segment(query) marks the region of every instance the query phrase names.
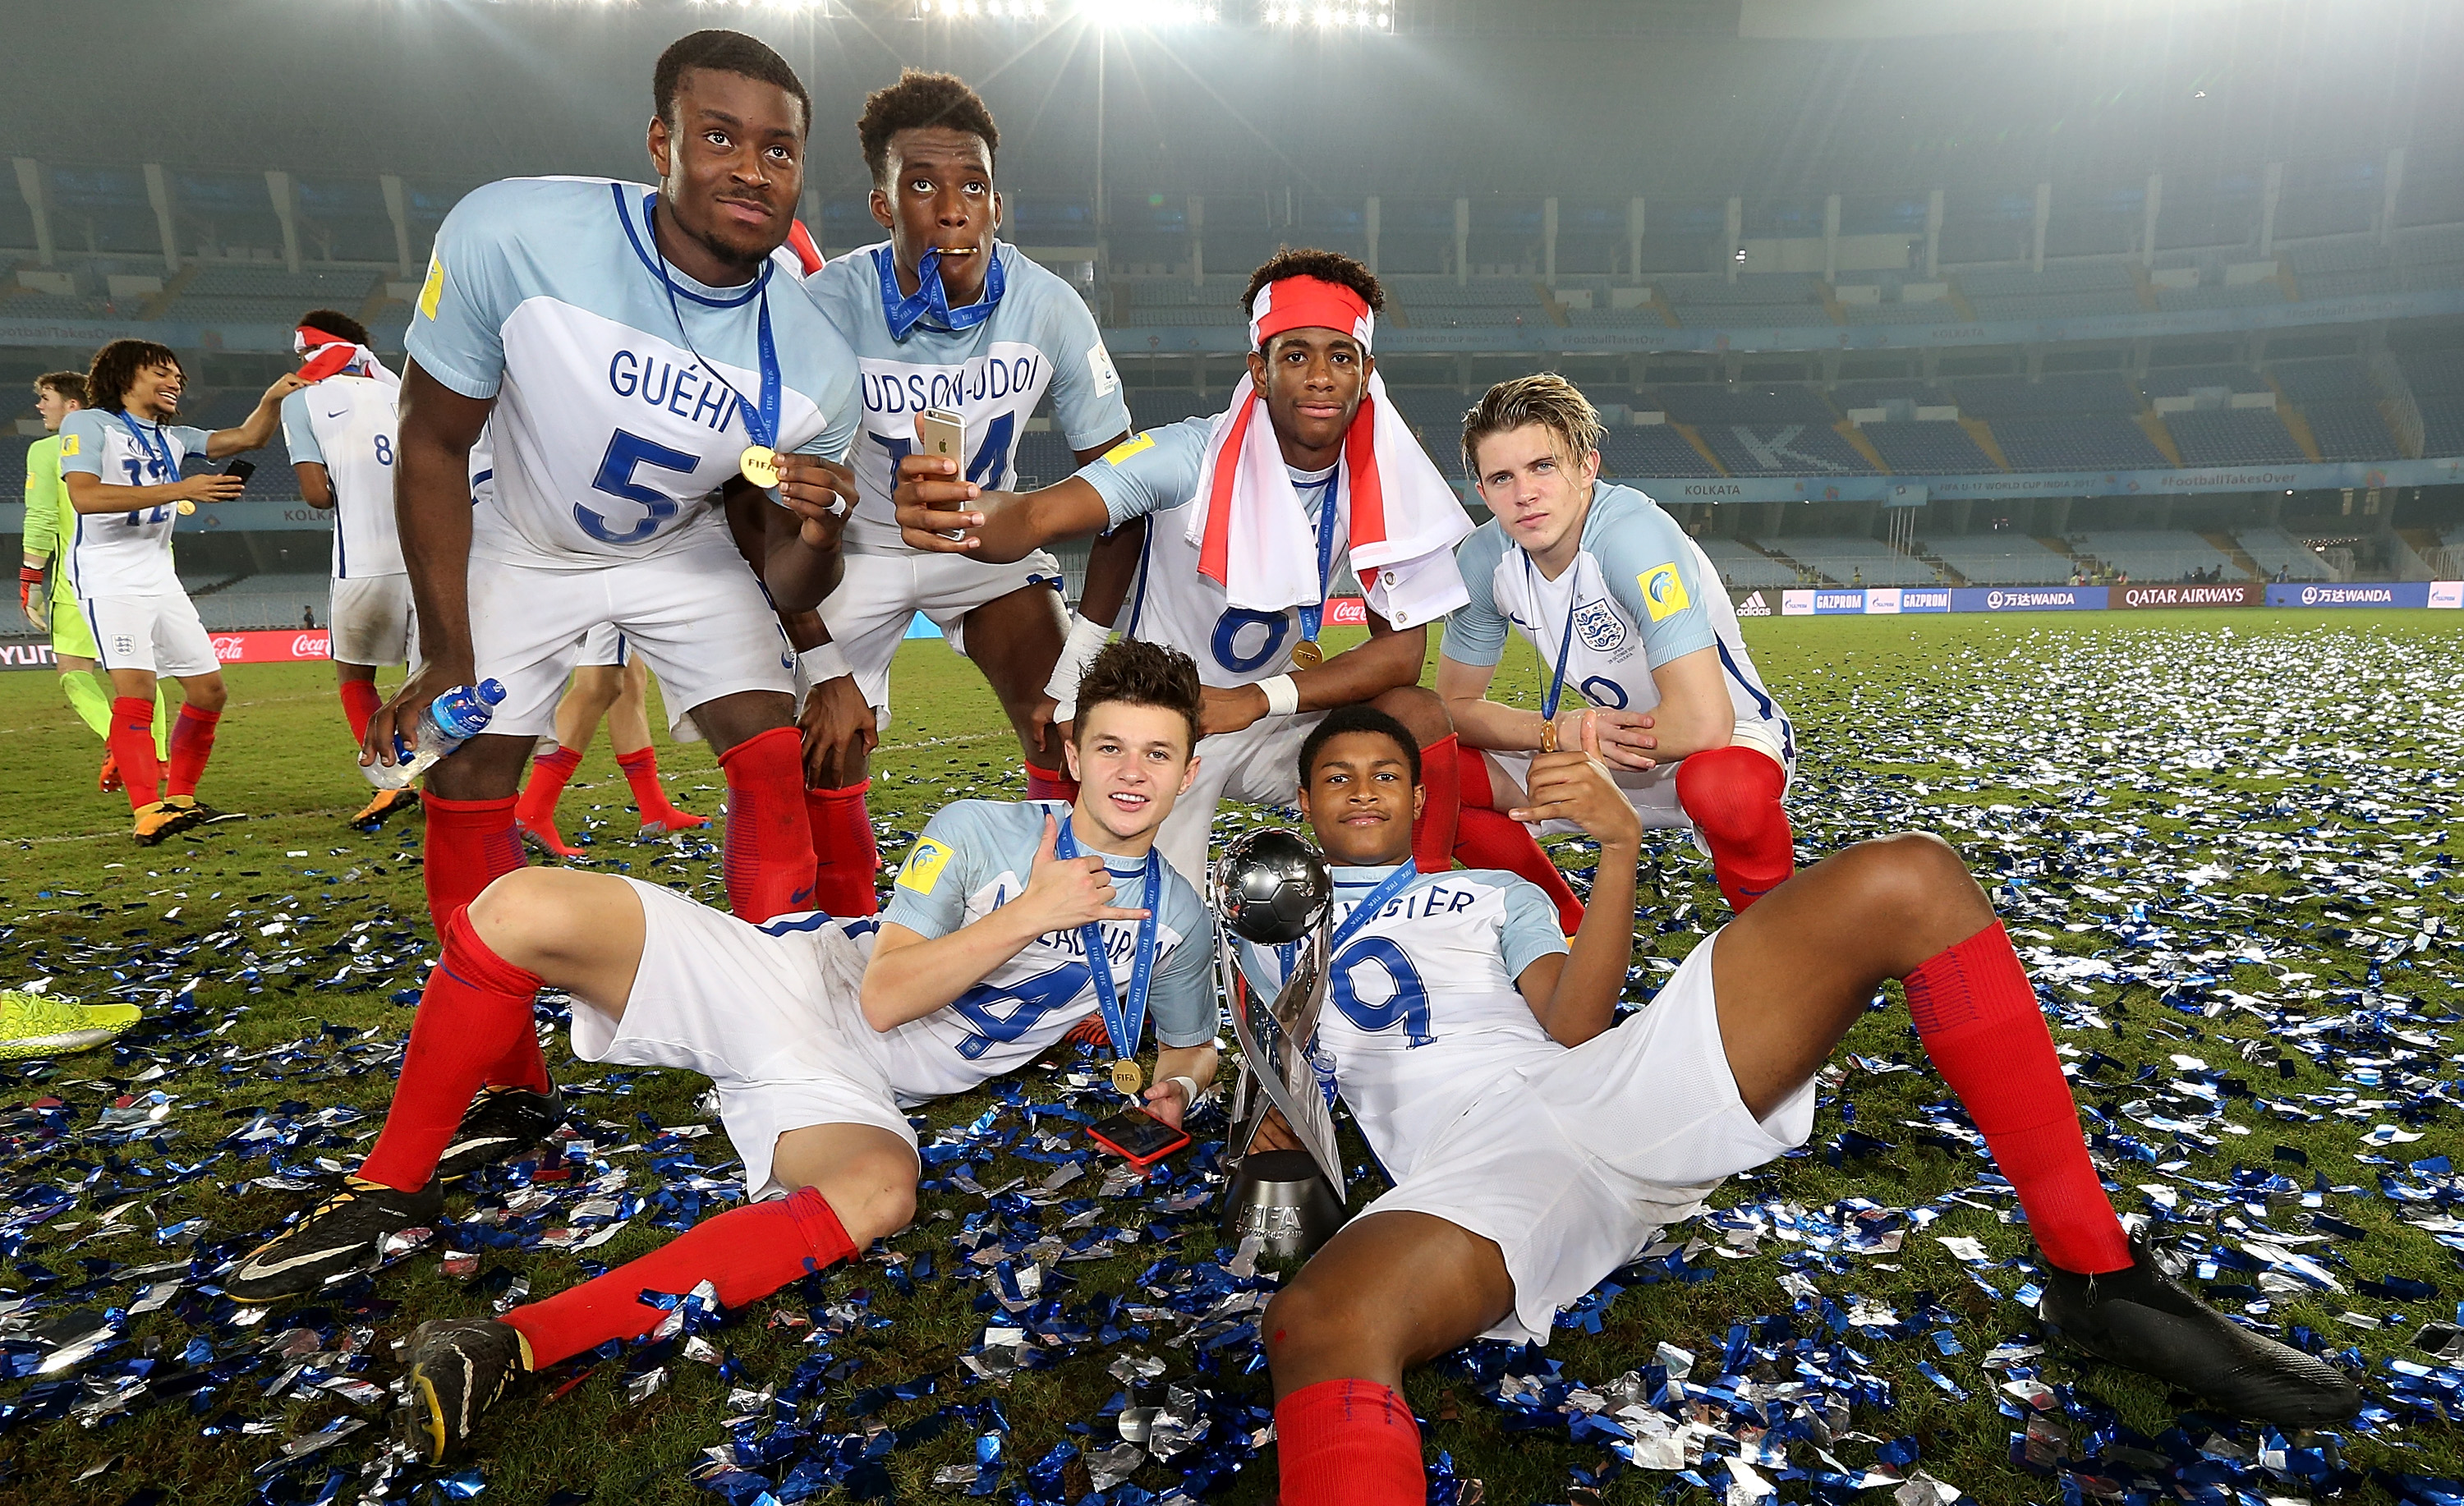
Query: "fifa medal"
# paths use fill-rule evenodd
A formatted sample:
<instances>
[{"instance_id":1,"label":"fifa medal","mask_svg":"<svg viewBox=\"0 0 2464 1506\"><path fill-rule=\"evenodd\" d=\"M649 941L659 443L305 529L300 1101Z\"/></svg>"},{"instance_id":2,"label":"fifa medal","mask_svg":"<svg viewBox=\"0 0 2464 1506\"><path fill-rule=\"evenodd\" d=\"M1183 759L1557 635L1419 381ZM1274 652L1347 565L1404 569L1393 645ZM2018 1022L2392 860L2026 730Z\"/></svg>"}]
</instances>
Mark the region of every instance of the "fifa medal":
<instances>
[{"instance_id":1,"label":"fifa medal","mask_svg":"<svg viewBox=\"0 0 2464 1506\"><path fill-rule=\"evenodd\" d=\"M1545 721L1540 737L1540 752L1544 753L1552 753L1557 751L1559 738L1557 726L1553 718Z\"/></svg>"},{"instance_id":2,"label":"fifa medal","mask_svg":"<svg viewBox=\"0 0 2464 1506\"><path fill-rule=\"evenodd\" d=\"M1126 1096L1136 1097L1143 1087L1144 1080L1140 1066L1134 1059L1123 1059L1116 1061L1111 1070L1111 1080L1115 1089Z\"/></svg>"},{"instance_id":3,"label":"fifa medal","mask_svg":"<svg viewBox=\"0 0 2464 1506\"><path fill-rule=\"evenodd\" d=\"M1311 669L1318 667L1324 661L1324 652L1316 642L1305 639L1295 644L1291 651L1292 662L1297 668Z\"/></svg>"},{"instance_id":4,"label":"fifa medal","mask_svg":"<svg viewBox=\"0 0 2464 1506\"><path fill-rule=\"evenodd\" d=\"M778 456L769 446L754 445L746 447L739 456L739 469L744 478L753 484L766 490L779 485Z\"/></svg>"},{"instance_id":5,"label":"fifa medal","mask_svg":"<svg viewBox=\"0 0 2464 1506\"><path fill-rule=\"evenodd\" d=\"M197 509L194 500L182 499L177 504L177 513L183 516L193 515Z\"/></svg>"}]
</instances>

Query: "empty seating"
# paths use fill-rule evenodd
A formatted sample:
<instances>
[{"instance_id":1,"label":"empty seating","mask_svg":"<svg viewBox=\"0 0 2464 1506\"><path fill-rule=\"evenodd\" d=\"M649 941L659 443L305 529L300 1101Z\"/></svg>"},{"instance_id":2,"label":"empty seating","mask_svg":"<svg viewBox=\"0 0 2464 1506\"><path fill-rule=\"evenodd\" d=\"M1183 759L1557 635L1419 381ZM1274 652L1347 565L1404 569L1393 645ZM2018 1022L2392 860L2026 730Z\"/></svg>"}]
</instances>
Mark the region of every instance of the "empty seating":
<instances>
[{"instance_id":1,"label":"empty seating","mask_svg":"<svg viewBox=\"0 0 2464 1506\"><path fill-rule=\"evenodd\" d=\"M2013 532L1992 532L1925 539L1920 546L1973 585L1999 585L2055 583L2067 580L2078 568L2076 561L2052 550L2028 535Z\"/></svg>"},{"instance_id":2,"label":"empty seating","mask_svg":"<svg viewBox=\"0 0 2464 1506\"><path fill-rule=\"evenodd\" d=\"M1773 559L1747 545L1728 538L1703 536L1696 540L1727 586L1751 589L1788 588L1807 583L1802 572L1781 560Z\"/></svg>"},{"instance_id":3,"label":"empty seating","mask_svg":"<svg viewBox=\"0 0 2464 1506\"><path fill-rule=\"evenodd\" d=\"M1947 422L1911 422L1868 425L1859 431L1895 474L1977 474L1999 469L1960 424Z\"/></svg>"},{"instance_id":4,"label":"empty seating","mask_svg":"<svg viewBox=\"0 0 2464 1506\"><path fill-rule=\"evenodd\" d=\"M2308 459L2275 410L2220 408L2179 412L2167 415L2166 421L2187 465L2305 464Z\"/></svg>"},{"instance_id":5,"label":"empty seating","mask_svg":"<svg viewBox=\"0 0 2464 1506\"><path fill-rule=\"evenodd\" d=\"M1618 480L1640 482L1659 477L1700 477L1719 474L1719 469L1689 444L1683 435L1665 425L1611 426L1604 435L1601 447L1603 474Z\"/></svg>"},{"instance_id":6,"label":"empty seating","mask_svg":"<svg viewBox=\"0 0 2464 1506\"><path fill-rule=\"evenodd\" d=\"M1881 585L1936 585L1942 578L1929 564L1876 539L1850 536L1793 535L1768 541L1770 547L1838 584Z\"/></svg>"},{"instance_id":7,"label":"empty seating","mask_svg":"<svg viewBox=\"0 0 2464 1506\"><path fill-rule=\"evenodd\" d=\"M2330 573L2315 552L2300 543L2280 528L2260 528L2238 531L2234 536L2237 544L2260 568L2262 573L2273 579L2281 572L2285 578L2296 580L2323 580L2331 578Z\"/></svg>"},{"instance_id":8,"label":"empty seating","mask_svg":"<svg viewBox=\"0 0 2464 1506\"><path fill-rule=\"evenodd\" d=\"M2193 573L2218 569L2226 580L2246 578L2225 555L2196 534L2184 530L2097 531L2072 536L2074 546L2115 571L2144 581L2178 580Z\"/></svg>"},{"instance_id":9,"label":"empty seating","mask_svg":"<svg viewBox=\"0 0 2464 1506\"><path fill-rule=\"evenodd\" d=\"M2012 469L2018 471L2166 468L2170 463L2132 419L2116 415L2075 415L2066 417L1996 419L1991 428Z\"/></svg>"},{"instance_id":10,"label":"empty seating","mask_svg":"<svg viewBox=\"0 0 2464 1506\"><path fill-rule=\"evenodd\" d=\"M1780 425L1704 424L1696 429L1731 475L1765 475L1874 474L1874 466L1828 424L1784 424Z\"/></svg>"},{"instance_id":11,"label":"empty seating","mask_svg":"<svg viewBox=\"0 0 2464 1506\"><path fill-rule=\"evenodd\" d=\"M2375 402L2369 401L2312 402L2301 406L2323 461L2378 461L2401 458L2400 450Z\"/></svg>"}]
</instances>

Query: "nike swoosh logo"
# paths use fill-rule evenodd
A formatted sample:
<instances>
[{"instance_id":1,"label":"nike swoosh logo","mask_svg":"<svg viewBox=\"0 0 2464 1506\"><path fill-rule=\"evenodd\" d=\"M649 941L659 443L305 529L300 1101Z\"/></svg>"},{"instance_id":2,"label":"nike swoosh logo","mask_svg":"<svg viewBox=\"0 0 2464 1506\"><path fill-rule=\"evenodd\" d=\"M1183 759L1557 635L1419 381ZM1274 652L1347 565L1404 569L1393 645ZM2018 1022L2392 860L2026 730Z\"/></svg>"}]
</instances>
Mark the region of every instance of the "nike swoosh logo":
<instances>
[{"instance_id":1,"label":"nike swoosh logo","mask_svg":"<svg viewBox=\"0 0 2464 1506\"><path fill-rule=\"evenodd\" d=\"M279 1274L286 1271L366 1247L366 1240L350 1246L331 1247L284 1260L259 1262L253 1258L243 1264L235 1274L242 1277Z\"/></svg>"}]
</instances>

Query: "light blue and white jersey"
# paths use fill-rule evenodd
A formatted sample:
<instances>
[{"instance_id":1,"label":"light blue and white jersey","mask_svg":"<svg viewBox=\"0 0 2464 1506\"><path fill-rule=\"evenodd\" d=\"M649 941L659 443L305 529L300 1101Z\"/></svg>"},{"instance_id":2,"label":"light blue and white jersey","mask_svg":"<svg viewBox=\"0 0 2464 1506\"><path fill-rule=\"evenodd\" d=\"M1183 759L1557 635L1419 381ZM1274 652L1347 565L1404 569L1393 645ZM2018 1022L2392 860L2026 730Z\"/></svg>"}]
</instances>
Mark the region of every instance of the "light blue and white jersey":
<instances>
[{"instance_id":1,"label":"light blue and white jersey","mask_svg":"<svg viewBox=\"0 0 2464 1506\"><path fill-rule=\"evenodd\" d=\"M316 463L325 468L335 511L332 578L339 580L406 573L394 513L395 447L398 432L397 387L390 382L363 376L336 375L287 395L280 407L284 439L293 463Z\"/></svg>"},{"instance_id":2,"label":"light blue and white jersey","mask_svg":"<svg viewBox=\"0 0 2464 1506\"><path fill-rule=\"evenodd\" d=\"M1140 569L1128 603L1115 624L1126 638L1165 644L1190 654L1207 687L1229 688L1260 682L1292 669L1291 647L1302 640L1300 609L1269 612L1230 607L1224 584L1199 573L1199 548L1185 536L1213 421L1202 415L1140 432L1077 472L1104 497L1111 528L1142 515L1150 519ZM1329 578L1338 586L1352 577L1348 525L1338 495L1337 466L1309 473L1286 468L1313 533L1331 525L1338 530Z\"/></svg>"},{"instance_id":3,"label":"light blue and white jersey","mask_svg":"<svg viewBox=\"0 0 2464 1506\"><path fill-rule=\"evenodd\" d=\"M1447 622L1442 654L1465 666L1496 666L1503 654L1509 622L1538 648L1545 684L1562 644L1566 652L1565 688L1599 709L1649 711L1661 700L1653 670L1703 649L1717 649L1739 724L1756 726L1788 759L1794 756L1792 726L1751 664L1725 584L1700 547L1657 503L1634 489L1603 482L1595 488L1573 565L1550 581L1492 518L1459 546L1457 559L1470 601Z\"/></svg>"},{"instance_id":4,"label":"light blue and white jersey","mask_svg":"<svg viewBox=\"0 0 2464 1506\"><path fill-rule=\"evenodd\" d=\"M1019 441L1040 403L1049 395L1053 426L1075 451L1109 443L1129 431L1130 419L1120 382L1091 314L1069 284L1007 244L996 240L993 252L1004 278L1004 295L984 319L963 330L943 329L928 314L904 339L893 338L881 296L881 266L894 253L889 241L835 257L803 282L804 289L854 353L861 369L862 431L850 462L858 477L861 497L846 533L847 548L856 553L912 553L899 535L891 499L897 462L916 446L915 417L927 407L953 410L965 419L966 478L989 490L1017 488L1015 458Z\"/></svg>"},{"instance_id":5,"label":"light blue and white jersey","mask_svg":"<svg viewBox=\"0 0 2464 1506\"><path fill-rule=\"evenodd\" d=\"M1537 886L1504 871L1467 870L1418 876L1332 954L1315 1054L1390 1178L1408 1176L1423 1144L1458 1118L1479 1094L1509 1072L1561 1053L1515 985L1533 961L1570 950L1551 903ZM1282 987L1298 948L1263 948L1240 941L1237 955L1250 985L1269 997ZM1396 868L1334 866L1333 924L1338 928Z\"/></svg>"},{"instance_id":6,"label":"light blue and white jersey","mask_svg":"<svg viewBox=\"0 0 2464 1506\"><path fill-rule=\"evenodd\" d=\"M856 370L851 351L797 287L800 266L782 247L748 286L711 288L668 266L666 287L650 224L653 188L603 179L502 180L468 194L445 219L406 340L411 360L443 385L469 398L494 398L494 491L474 518L473 554L534 568L583 570L680 550L702 530L724 530L718 492L752 442L743 408L760 403L759 315L766 306L783 386L776 449L842 457L855 433Z\"/></svg>"},{"instance_id":7,"label":"light blue and white jersey","mask_svg":"<svg viewBox=\"0 0 2464 1506\"><path fill-rule=\"evenodd\" d=\"M174 567L171 542L179 503L167 502L125 513L76 513L70 554L75 595L81 598L182 594ZM68 414L59 430L61 472L85 472L111 486L138 487L176 483L185 458L205 455L209 436L203 428L168 424L160 426L118 412L83 407Z\"/></svg>"},{"instance_id":8,"label":"light blue and white jersey","mask_svg":"<svg viewBox=\"0 0 2464 1506\"><path fill-rule=\"evenodd\" d=\"M966 1090L1032 1060L1100 1007L1078 929L1043 934L950 1005L881 1035L892 1087L908 1102ZM903 864L882 919L935 939L979 920L1025 890L1047 818L1068 815L1066 803L960 800L934 816ZM1217 1037L1213 927L1195 890L1166 864L1148 1008L1156 1039L1166 1047L1206 1044ZM1103 922L1101 926L1111 974L1126 1005L1139 922ZM1104 858L1116 884L1115 906L1142 907L1145 862L1097 853L1081 840L1082 851Z\"/></svg>"}]
</instances>

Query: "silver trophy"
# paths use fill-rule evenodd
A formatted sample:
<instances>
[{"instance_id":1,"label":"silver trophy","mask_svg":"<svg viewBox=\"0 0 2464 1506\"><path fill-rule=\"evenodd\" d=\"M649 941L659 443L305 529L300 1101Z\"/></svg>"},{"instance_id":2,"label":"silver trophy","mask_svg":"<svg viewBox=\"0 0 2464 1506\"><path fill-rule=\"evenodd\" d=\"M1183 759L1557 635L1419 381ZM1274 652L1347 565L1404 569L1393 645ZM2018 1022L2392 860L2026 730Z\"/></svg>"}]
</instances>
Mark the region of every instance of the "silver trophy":
<instances>
[{"instance_id":1,"label":"silver trophy","mask_svg":"<svg viewBox=\"0 0 2464 1506\"><path fill-rule=\"evenodd\" d=\"M1265 1252L1282 1257L1301 1256L1325 1241L1342 1222L1344 1183L1331 1113L1311 1060L1311 1048L1326 997L1333 888L1331 872L1309 843L1292 831L1272 827L1249 833L1231 843L1214 868L1212 886L1223 989L1243 1059L1232 1097L1228 1163L1233 1173L1224 1215L1228 1233L1259 1235ZM1235 937L1260 947L1298 947L1271 1002L1251 986L1241 966ZM1278 1110L1305 1149L1301 1151L1251 1151L1268 1114Z\"/></svg>"}]
</instances>

